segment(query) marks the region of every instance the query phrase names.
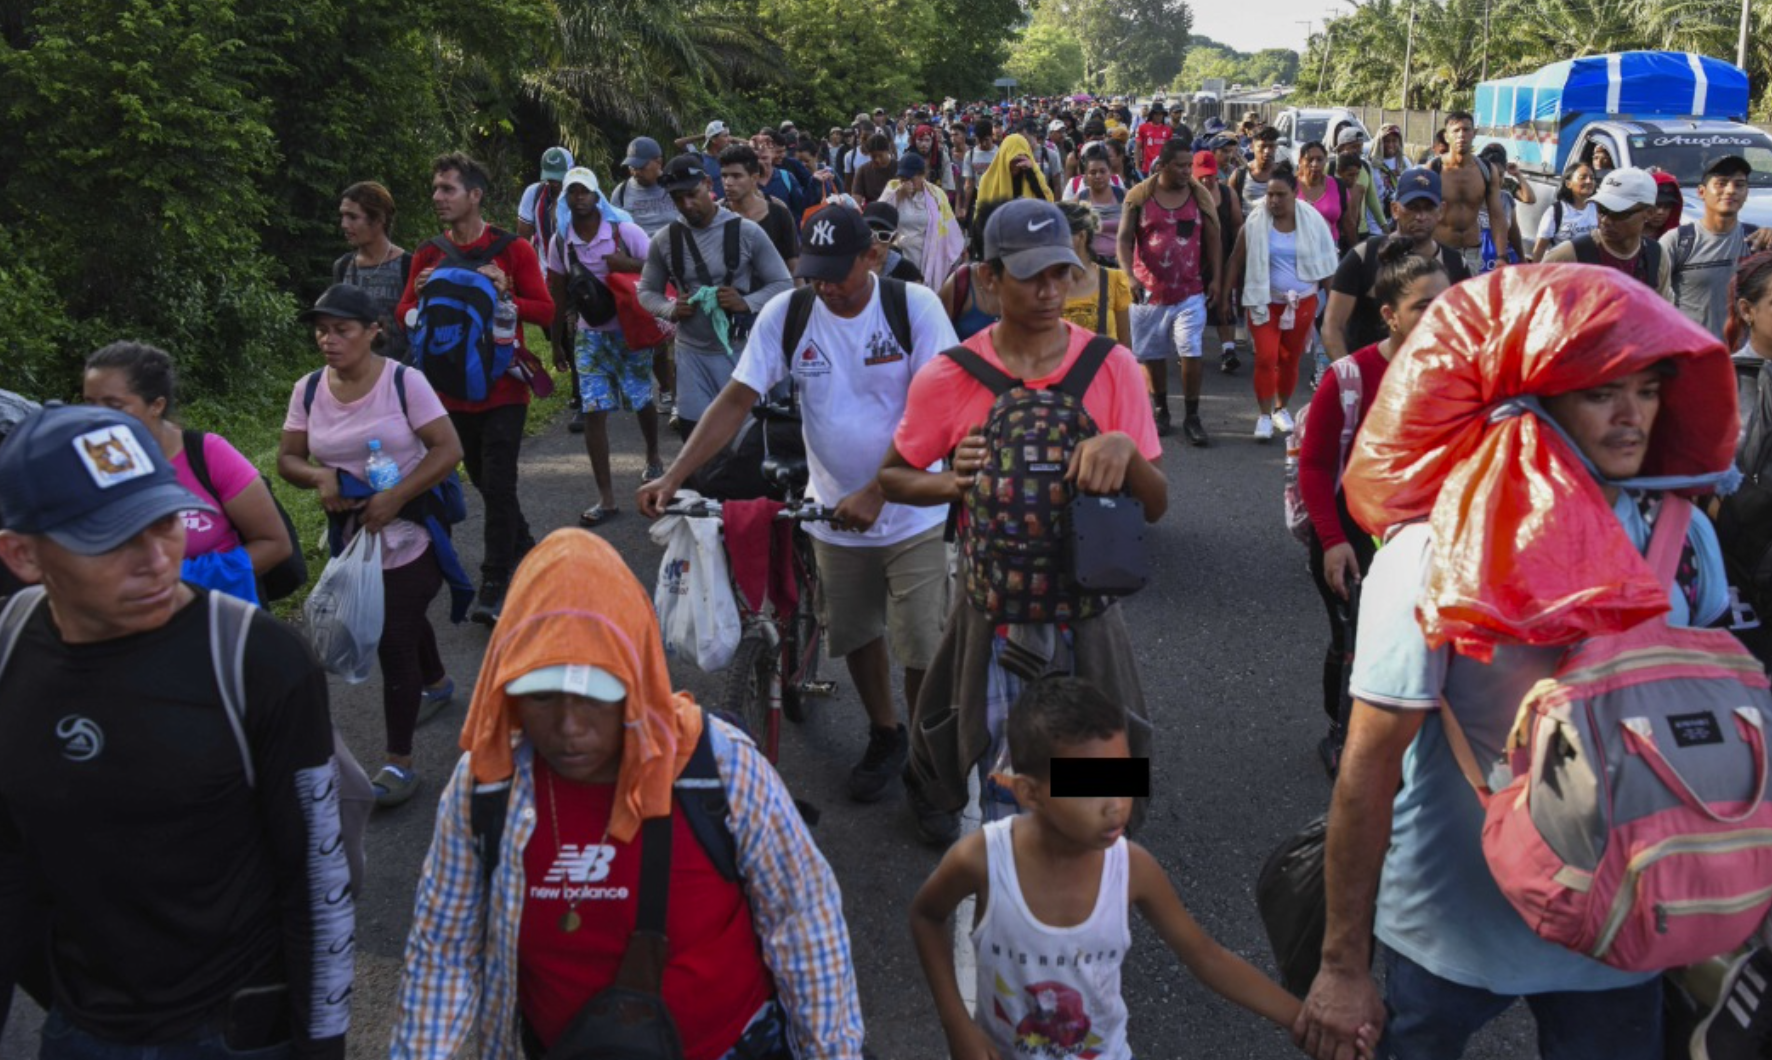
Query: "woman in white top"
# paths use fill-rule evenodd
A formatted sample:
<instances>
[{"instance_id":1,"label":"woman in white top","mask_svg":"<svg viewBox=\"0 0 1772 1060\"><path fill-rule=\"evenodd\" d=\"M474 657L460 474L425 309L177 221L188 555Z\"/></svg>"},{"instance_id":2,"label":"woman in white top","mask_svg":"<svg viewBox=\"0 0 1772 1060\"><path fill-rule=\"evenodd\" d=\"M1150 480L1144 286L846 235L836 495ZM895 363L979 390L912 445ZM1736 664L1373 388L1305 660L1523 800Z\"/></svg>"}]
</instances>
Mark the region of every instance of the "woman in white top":
<instances>
[{"instance_id":1,"label":"woman in white top","mask_svg":"<svg viewBox=\"0 0 1772 1060\"><path fill-rule=\"evenodd\" d=\"M1542 261L1545 255L1556 246L1597 230L1597 211L1589 200L1596 187L1593 169L1586 163L1577 161L1566 170L1555 202L1540 217L1536 240L1531 255L1532 262Z\"/></svg>"}]
</instances>

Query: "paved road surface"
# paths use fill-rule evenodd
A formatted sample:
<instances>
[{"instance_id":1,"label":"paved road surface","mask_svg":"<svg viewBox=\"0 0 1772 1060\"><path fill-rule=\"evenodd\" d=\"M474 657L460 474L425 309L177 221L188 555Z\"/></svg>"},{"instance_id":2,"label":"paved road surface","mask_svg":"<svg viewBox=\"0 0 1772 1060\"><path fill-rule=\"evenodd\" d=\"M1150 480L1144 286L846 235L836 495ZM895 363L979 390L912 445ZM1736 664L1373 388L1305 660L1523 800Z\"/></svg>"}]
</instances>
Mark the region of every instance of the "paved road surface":
<instances>
[{"instance_id":1,"label":"paved road surface","mask_svg":"<svg viewBox=\"0 0 1772 1060\"><path fill-rule=\"evenodd\" d=\"M1140 839L1167 869L1185 904L1211 935L1272 973L1272 959L1255 908L1252 888L1263 859L1285 836L1325 809L1330 791L1314 749L1324 729L1318 694L1326 622L1305 568L1305 552L1283 529L1280 499L1283 444L1251 441L1254 414L1246 361L1234 378L1209 370L1203 414L1215 445L1204 451L1167 441L1171 509L1150 536L1154 583L1125 604L1156 729L1152 816ZM839 662L825 664L842 688L805 727L787 727L781 770L799 795L824 810L815 834L842 886L870 1046L882 1060L934 1060L946 1053L909 936L905 915L910 899L939 856L916 841L900 793L874 806L854 806L843 794L843 779L865 744L863 714ZM487 633L478 626L448 627L442 596L432 612L461 695L457 705L419 733L418 760L426 787L410 804L374 818L369 835L371 886L358 905L358 975L351 1058L385 1057L414 883L431 835L438 786L457 756L456 740ZM1137 921L1123 983L1131 1015L1131 1044L1139 1057L1231 1060L1298 1057L1285 1035L1195 983L1143 922ZM595 492L579 439L558 426L529 442L521 491L536 534L571 523ZM641 473L641 452L632 416L613 427L624 513L605 530L646 585L652 585L661 553L632 509L631 492ZM353 688L334 682L334 715L360 759L374 771L381 735L378 681ZM1531 1056L1529 1021L1516 1012L1472 1047L1473 1059ZM0 1044L0 1060L31 1058L38 1015L24 1000ZM718 692L721 677L678 668L674 677L705 700ZM477 509L457 536L473 570L480 547Z\"/></svg>"}]
</instances>

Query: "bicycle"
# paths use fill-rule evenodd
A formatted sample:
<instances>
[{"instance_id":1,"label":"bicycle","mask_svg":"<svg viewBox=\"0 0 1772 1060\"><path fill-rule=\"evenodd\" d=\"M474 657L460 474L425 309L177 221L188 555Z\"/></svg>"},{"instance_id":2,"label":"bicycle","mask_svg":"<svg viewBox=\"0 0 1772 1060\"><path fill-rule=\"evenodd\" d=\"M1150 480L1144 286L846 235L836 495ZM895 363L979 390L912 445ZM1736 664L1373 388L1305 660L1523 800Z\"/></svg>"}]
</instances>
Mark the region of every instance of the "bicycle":
<instances>
[{"instance_id":1,"label":"bicycle","mask_svg":"<svg viewBox=\"0 0 1772 1060\"><path fill-rule=\"evenodd\" d=\"M797 605L790 614L777 614L772 607L755 610L735 583L731 588L741 616L742 637L728 668L729 675L716 710L739 718L773 764L778 758L781 716L799 724L808 717L807 699L833 695L835 683L818 679L823 633L815 603L819 580L810 538L799 527L806 522L833 522L836 510L804 500L808 471L804 460L764 457L762 475L786 506L774 518L794 525L793 550ZM722 518L723 502L700 498L693 501L673 501L663 513L691 518ZM756 418L792 415L779 409L759 406Z\"/></svg>"}]
</instances>

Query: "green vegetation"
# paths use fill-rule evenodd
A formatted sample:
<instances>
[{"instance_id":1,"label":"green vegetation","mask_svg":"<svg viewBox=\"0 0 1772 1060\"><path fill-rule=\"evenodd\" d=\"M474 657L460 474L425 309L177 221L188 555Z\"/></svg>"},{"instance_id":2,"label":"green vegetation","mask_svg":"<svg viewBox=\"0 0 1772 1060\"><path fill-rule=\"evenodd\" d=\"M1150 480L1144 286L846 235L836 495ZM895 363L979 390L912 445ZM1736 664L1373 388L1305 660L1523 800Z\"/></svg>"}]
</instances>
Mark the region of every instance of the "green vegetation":
<instances>
[{"instance_id":1,"label":"green vegetation","mask_svg":"<svg viewBox=\"0 0 1772 1060\"><path fill-rule=\"evenodd\" d=\"M1302 63L1300 87L1311 91L1300 101L1447 109L1470 104L1486 64L1490 78L1516 75L1570 57L1638 49L1690 51L1734 60L1740 7L1735 3L1699 3L1692 0L1372 0L1328 22L1325 32L1314 35ZM1752 0L1753 32L1749 35L1747 65L1759 119L1772 114L1772 0ZM1409 101L1403 101L1402 61L1408 42L1408 22L1412 11L1415 19ZM1320 73L1325 87L1320 96L1315 90Z\"/></svg>"},{"instance_id":2,"label":"green vegetation","mask_svg":"<svg viewBox=\"0 0 1772 1060\"><path fill-rule=\"evenodd\" d=\"M1033 0L1031 17L1016 39L1007 69L1022 82L1021 91L1037 95L1056 95L1078 90L1100 93L1143 93L1171 82L1180 71L1189 48L1192 13L1185 0Z\"/></svg>"},{"instance_id":3,"label":"green vegetation","mask_svg":"<svg viewBox=\"0 0 1772 1060\"><path fill-rule=\"evenodd\" d=\"M1223 78L1226 85L1239 84L1252 89L1265 89L1274 84L1292 85L1298 78L1300 59L1298 53L1290 49L1272 48L1253 53L1245 53L1206 37L1197 35L1192 38L1185 62L1172 87L1177 92L1189 94L1200 90L1207 78Z\"/></svg>"}]
</instances>

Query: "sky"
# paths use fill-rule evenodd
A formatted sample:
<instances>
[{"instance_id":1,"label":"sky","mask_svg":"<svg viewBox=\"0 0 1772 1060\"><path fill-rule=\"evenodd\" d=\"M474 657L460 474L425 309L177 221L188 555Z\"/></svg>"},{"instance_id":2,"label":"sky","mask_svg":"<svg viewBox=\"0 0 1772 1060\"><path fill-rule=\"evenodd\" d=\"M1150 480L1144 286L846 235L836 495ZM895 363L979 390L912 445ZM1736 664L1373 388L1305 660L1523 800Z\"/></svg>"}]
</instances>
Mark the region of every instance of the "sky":
<instances>
[{"instance_id":1,"label":"sky","mask_svg":"<svg viewBox=\"0 0 1772 1060\"><path fill-rule=\"evenodd\" d=\"M1344 0L1204 0L1190 3L1194 18L1192 32L1226 43L1245 53L1273 47L1289 48L1303 52L1308 30L1298 22L1309 21L1313 31L1321 32L1326 13L1347 13L1349 8Z\"/></svg>"}]
</instances>

